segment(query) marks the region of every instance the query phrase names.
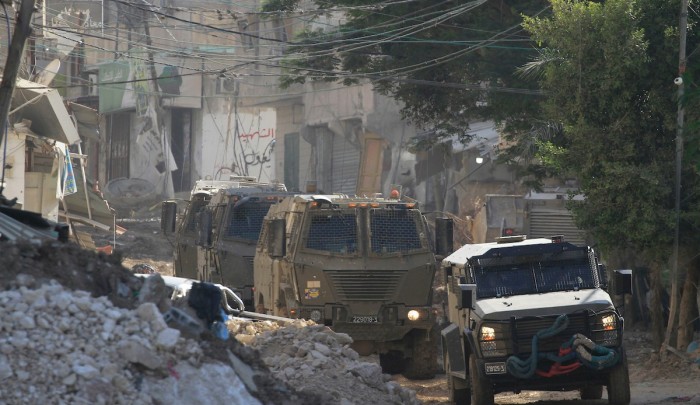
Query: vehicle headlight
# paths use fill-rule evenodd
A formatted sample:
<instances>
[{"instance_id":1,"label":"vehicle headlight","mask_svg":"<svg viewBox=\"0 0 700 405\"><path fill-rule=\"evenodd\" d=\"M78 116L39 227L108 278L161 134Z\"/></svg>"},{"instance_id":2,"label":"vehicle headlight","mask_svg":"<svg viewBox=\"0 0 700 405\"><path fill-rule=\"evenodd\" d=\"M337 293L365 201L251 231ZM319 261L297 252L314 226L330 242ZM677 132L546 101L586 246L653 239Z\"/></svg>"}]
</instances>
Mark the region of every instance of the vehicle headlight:
<instances>
[{"instance_id":1,"label":"vehicle headlight","mask_svg":"<svg viewBox=\"0 0 700 405\"><path fill-rule=\"evenodd\" d=\"M602 325L604 330L608 331L617 329L617 317L613 314L609 314L604 316L601 318Z\"/></svg>"},{"instance_id":2,"label":"vehicle headlight","mask_svg":"<svg viewBox=\"0 0 700 405\"><path fill-rule=\"evenodd\" d=\"M494 328L493 327L485 326L481 326L480 340L485 341L494 341L496 338L496 333Z\"/></svg>"},{"instance_id":3,"label":"vehicle headlight","mask_svg":"<svg viewBox=\"0 0 700 405\"><path fill-rule=\"evenodd\" d=\"M506 343L508 340L508 333L506 325L496 324L485 324L480 327L478 335L479 346L484 357L494 357L505 356L507 353L507 348Z\"/></svg>"},{"instance_id":4,"label":"vehicle headlight","mask_svg":"<svg viewBox=\"0 0 700 405\"><path fill-rule=\"evenodd\" d=\"M619 320L617 314L613 312L608 312L596 315L592 330L593 334L592 339L598 344L605 346L614 346L618 345L619 341L618 324Z\"/></svg>"},{"instance_id":5,"label":"vehicle headlight","mask_svg":"<svg viewBox=\"0 0 700 405\"><path fill-rule=\"evenodd\" d=\"M407 318L411 321L416 321L420 319L420 312L416 310L409 310L407 314Z\"/></svg>"},{"instance_id":6,"label":"vehicle headlight","mask_svg":"<svg viewBox=\"0 0 700 405\"><path fill-rule=\"evenodd\" d=\"M310 319L314 321L315 322L319 322L321 318L321 311L317 310L312 310L309 315Z\"/></svg>"}]
</instances>

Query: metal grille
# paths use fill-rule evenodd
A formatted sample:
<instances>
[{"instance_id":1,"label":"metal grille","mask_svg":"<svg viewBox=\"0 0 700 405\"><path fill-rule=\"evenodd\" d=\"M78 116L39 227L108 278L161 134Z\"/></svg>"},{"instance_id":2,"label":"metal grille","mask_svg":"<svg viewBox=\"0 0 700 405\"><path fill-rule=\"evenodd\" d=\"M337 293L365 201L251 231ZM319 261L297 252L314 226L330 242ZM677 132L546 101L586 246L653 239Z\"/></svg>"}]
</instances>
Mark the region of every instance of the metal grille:
<instances>
[{"instance_id":1,"label":"metal grille","mask_svg":"<svg viewBox=\"0 0 700 405\"><path fill-rule=\"evenodd\" d=\"M480 258L478 262L479 266L475 268L474 273L478 287L477 292L479 298L496 297L523 294L528 294L596 288L598 284L596 274L591 266L588 254L580 250L559 252L554 254L506 257L502 258Z\"/></svg>"},{"instance_id":2,"label":"metal grille","mask_svg":"<svg viewBox=\"0 0 700 405\"><path fill-rule=\"evenodd\" d=\"M370 225L371 237L370 241L372 253L381 253L404 252L422 248L421 241L417 226L420 222L419 213L414 210L385 210L373 209L370 213Z\"/></svg>"},{"instance_id":3,"label":"metal grille","mask_svg":"<svg viewBox=\"0 0 700 405\"><path fill-rule=\"evenodd\" d=\"M588 316L584 313L569 315L569 323L567 329L552 337L538 340L538 349L540 352L551 351L557 351L562 344L569 341L572 336L577 333L581 333L588 336L590 328L588 322ZM530 353L531 349L532 339L538 331L544 330L550 327L554 324L556 317L546 317L542 318L534 318L520 319L515 321L515 332L518 353Z\"/></svg>"},{"instance_id":4,"label":"metal grille","mask_svg":"<svg viewBox=\"0 0 700 405\"><path fill-rule=\"evenodd\" d=\"M535 268L535 276L538 292L562 291L595 288L597 284L587 258L569 260L542 262L538 263L539 266Z\"/></svg>"},{"instance_id":5,"label":"metal grille","mask_svg":"<svg viewBox=\"0 0 700 405\"><path fill-rule=\"evenodd\" d=\"M248 203L233 208L228 228L226 230L226 237L236 237L252 241L257 241L262 227L263 220L270 207L270 203Z\"/></svg>"},{"instance_id":6,"label":"metal grille","mask_svg":"<svg viewBox=\"0 0 700 405\"><path fill-rule=\"evenodd\" d=\"M334 289L341 300L383 300L393 296L405 272L389 270L327 270L326 272L329 276Z\"/></svg>"},{"instance_id":7,"label":"metal grille","mask_svg":"<svg viewBox=\"0 0 700 405\"><path fill-rule=\"evenodd\" d=\"M310 221L309 229L305 245L306 248L323 251L338 253L356 253L358 248L357 225L356 216L354 213L348 213L325 211L320 211L312 214Z\"/></svg>"}]
</instances>

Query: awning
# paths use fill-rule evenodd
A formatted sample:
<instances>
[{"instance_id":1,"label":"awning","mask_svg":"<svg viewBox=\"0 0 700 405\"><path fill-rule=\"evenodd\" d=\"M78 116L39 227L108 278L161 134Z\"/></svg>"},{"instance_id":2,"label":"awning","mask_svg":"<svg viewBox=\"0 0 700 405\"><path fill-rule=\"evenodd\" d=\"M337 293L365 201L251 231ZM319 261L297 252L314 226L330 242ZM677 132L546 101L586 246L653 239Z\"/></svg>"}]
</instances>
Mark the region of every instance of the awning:
<instances>
[{"instance_id":1,"label":"awning","mask_svg":"<svg viewBox=\"0 0 700 405\"><path fill-rule=\"evenodd\" d=\"M81 137L98 141L102 141L99 130L100 117L98 111L92 108L72 102L68 102L68 108L75 118L77 125L78 132Z\"/></svg>"},{"instance_id":2,"label":"awning","mask_svg":"<svg viewBox=\"0 0 700 405\"><path fill-rule=\"evenodd\" d=\"M18 79L14 91L10 110L11 122L18 122L22 119L31 120L31 131L38 135L68 144L73 144L80 141L77 128L73 123L60 95L56 89L23 79Z\"/></svg>"}]
</instances>

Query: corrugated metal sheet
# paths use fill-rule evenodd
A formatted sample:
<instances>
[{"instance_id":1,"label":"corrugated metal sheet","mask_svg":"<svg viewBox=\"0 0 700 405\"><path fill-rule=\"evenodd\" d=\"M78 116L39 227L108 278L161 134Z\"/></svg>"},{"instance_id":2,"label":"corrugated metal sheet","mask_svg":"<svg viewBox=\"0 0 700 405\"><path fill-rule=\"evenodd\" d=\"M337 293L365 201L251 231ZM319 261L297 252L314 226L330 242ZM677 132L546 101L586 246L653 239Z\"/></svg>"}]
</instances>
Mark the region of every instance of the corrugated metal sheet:
<instances>
[{"instance_id":1,"label":"corrugated metal sheet","mask_svg":"<svg viewBox=\"0 0 700 405\"><path fill-rule=\"evenodd\" d=\"M568 211L560 210L550 210L532 209L529 213L529 227L527 234L527 238L549 238L555 235L563 235L565 241L572 243L579 246L586 244L586 239L585 232L576 227L573 217Z\"/></svg>"},{"instance_id":2,"label":"corrugated metal sheet","mask_svg":"<svg viewBox=\"0 0 700 405\"><path fill-rule=\"evenodd\" d=\"M46 230L42 230L29 226L2 213L0 213L0 240L8 240L12 241L23 240L28 240L34 242L40 242L49 239L57 239L57 234L54 232Z\"/></svg>"}]
</instances>

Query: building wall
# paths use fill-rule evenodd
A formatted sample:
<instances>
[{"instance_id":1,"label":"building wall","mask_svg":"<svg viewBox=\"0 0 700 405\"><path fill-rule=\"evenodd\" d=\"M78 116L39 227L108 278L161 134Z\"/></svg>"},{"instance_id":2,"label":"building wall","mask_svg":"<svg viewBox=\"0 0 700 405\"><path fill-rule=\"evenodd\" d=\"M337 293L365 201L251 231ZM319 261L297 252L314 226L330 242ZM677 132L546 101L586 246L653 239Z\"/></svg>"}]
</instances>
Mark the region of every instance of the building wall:
<instances>
[{"instance_id":1,"label":"building wall","mask_svg":"<svg viewBox=\"0 0 700 405\"><path fill-rule=\"evenodd\" d=\"M214 179L223 179L232 174L251 176L263 182L269 182L278 178L275 163L277 140L276 114L273 108L255 108L237 109L234 99L209 101L213 103L221 103L223 108L213 110L202 116L202 126L201 173L206 179L209 175Z\"/></svg>"},{"instance_id":2,"label":"building wall","mask_svg":"<svg viewBox=\"0 0 700 405\"><path fill-rule=\"evenodd\" d=\"M156 169L156 154L152 151L151 147L146 146L147 139L140 135L140 124L138 119L136 119L136 113L131 113L130 148L129 171L131 179L142 179L147 181L153 185L156 193L163 196L172 196L174 193L170 172L177 167L171 154L167 153L165 158L166 163L163 173ZM165 128L165 133L169 133L169 115L166 111Z\"/></svg>"},{"instance_id":3,"label":"building wall","mask_svg":"<svg viewBox=\"0 0 700 405\"><path fill-rule=\"evenodd\" d=\"M18 198L19 203L24 204L25 200L25 196L24 192L25 186L25 135L16 133L12 130L7 132L7 136L3 136L3 142L0 143L0 177L2 174L2 167L5 167L4 176L4 188L2 193L7 199ZM6 167L11 165L11 169Z\"/></svg>"}]
</instances>

